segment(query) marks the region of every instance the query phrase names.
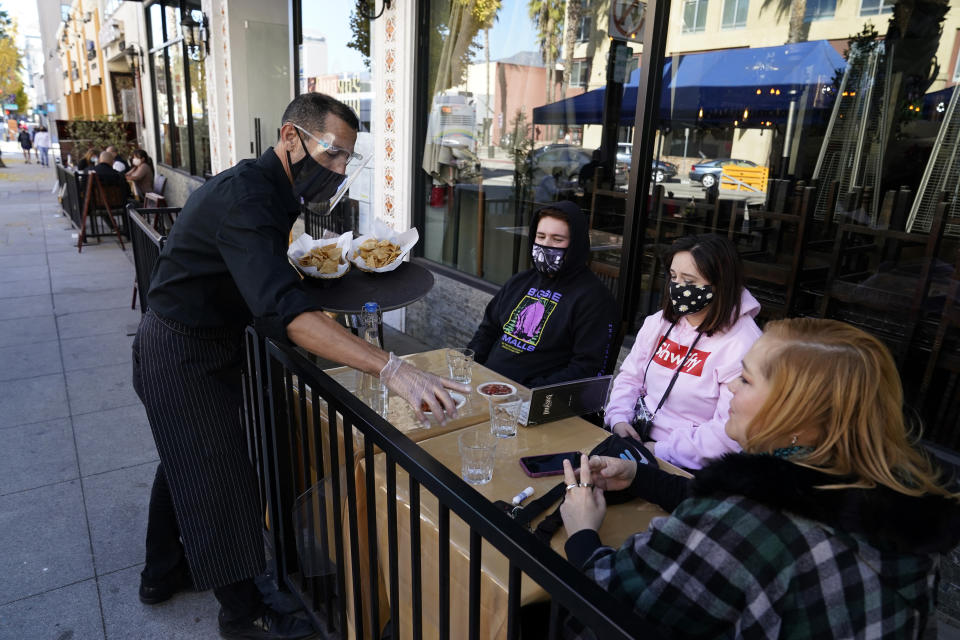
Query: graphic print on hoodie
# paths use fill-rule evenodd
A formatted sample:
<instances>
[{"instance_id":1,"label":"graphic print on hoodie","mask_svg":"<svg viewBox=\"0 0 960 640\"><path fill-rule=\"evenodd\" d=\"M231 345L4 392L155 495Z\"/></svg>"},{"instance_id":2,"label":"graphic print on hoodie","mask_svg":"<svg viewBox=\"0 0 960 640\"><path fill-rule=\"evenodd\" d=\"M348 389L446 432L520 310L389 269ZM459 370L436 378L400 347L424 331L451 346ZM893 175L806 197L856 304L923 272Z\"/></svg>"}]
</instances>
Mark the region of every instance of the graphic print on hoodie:
<instances>
[{"instance_id":1,"label":"graphic print on hoodie","mask_svg":"<svg viewBox=\"0 0 960 640\"><path fill-rule=\"evenodd\" d=\"M544 329L563 294L531 288L516 306L503 327L502 347L515 353L523 351L533 351L539 343Z\"/></svg>"},{"instance_id":2,"label":"graphic print on hoodie","mask_svg":"<svg viewBox=\"0 0 960 640\"><path fill-rule=\"evenodd\" d=\"M688 352L689 348L661 335L659 339L662 343L654 356L653 362L674 371L684 359ZM711 352L695 349L682 367L681 373L701 377L704 365Z\"/></svg>"}]
</instances>

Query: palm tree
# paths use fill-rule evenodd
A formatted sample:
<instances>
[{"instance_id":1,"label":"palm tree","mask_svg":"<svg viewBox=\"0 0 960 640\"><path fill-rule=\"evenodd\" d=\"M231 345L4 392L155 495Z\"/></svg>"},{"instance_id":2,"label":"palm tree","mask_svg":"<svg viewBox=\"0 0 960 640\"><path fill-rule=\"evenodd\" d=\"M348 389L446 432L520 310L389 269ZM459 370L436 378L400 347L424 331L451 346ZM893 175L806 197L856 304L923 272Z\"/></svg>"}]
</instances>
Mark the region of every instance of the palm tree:
<instances>
[{"instance_id":1,"label":"palm tree","mask_svg":"<svg viewBox=\"0 0 960 640\"><path fill-rule=\"evenodd\" d=\"M546 67L546 103L554 102L555 69L556 62L560 47L563 29L564 5L564 0L529 0L528 5L529 15L537 29L538 38L540 51Z\"/></svg>"},{"instance_id":2,"label":"palm tree","mask_svg":"<svg viewBox=\"0 0 960 640\"><path fill-rule=\"evenodd\" d=\"M574 47L577 40L577 34L583 14L583 7L582 0L567 0L566 23L564 46L564 67L561 97L566 97L570 84L573 62Z\"/></svg>"}]
</instances>

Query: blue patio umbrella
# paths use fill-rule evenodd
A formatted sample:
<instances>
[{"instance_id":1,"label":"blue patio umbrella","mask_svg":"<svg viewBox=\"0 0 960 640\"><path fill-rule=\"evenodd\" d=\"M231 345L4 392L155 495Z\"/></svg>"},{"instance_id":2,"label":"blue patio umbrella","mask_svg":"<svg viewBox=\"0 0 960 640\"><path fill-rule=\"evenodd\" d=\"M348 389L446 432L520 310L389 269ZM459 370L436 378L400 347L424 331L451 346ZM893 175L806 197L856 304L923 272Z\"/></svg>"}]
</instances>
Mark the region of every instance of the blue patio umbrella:
<instances>
[{"instance_id":1,"label":"blue patio umbrella","mask_svg":"<svg viewBox=\"0 0 960 640\"><path fill-rule=\"evenodd\" d=\"M669 58L665 63L660 105L660 119L664 121L698 124L720 124L746 126L762 126L785 122L791 100L805 107L805 122L824 117L824 111L832 105L832 81L836 72L845 68L846 62L826 40L768 47L721 50ZM534 109L534 123L553 124L602 124L605 87ZM638 69L624 86L619 122L623 126L633 125L639 75Z\"/></svg>"}]
</instances>

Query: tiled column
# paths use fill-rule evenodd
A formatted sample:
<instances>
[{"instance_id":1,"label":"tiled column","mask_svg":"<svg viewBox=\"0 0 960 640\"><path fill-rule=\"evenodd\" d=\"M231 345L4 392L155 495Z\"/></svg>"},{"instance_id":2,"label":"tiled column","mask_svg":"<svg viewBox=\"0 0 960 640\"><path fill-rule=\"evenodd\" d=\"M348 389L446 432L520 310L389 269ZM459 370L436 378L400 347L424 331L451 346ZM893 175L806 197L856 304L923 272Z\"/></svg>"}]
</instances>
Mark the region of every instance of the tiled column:
<instances>
[{"instance_id":1,"label":"tiled column","mask_svg":"<svg viewBox=\"0 0 960 640\"><path fill-rule=\"evenodd\" d=\"M233 139L233 127L234 117L232 105L232 78L228 0L202 0L202 10L210 21L208 38L210 45L210 51L205 62L208 118L211 147L211 158L212 172L215 174L234 165L238 161Z\"/></svg>"},{"instance_id":2,"label":"tiled column","mask_svg":"<svg viewBox=\"0 0 960 640\"><path fill-rule=\"evenodd\" d=\"M371 23L371 38L374 100L371 127L375 142L375 178L372 211L380 219L399 231L408 229L413 223L410 201L413 185L414 138L411 124L414 118L415 22L416 2L395 2L392 8L384 10L383 15ZM401 330L405 328L405 309L385 314L384 322Z\"/></svg>"},{"instance_id":3,"label":"tiled column","mask_svg":"<svg viewBox=\"0 0 960 640\"><path fill-rule=\"evenodd\" d=\"M378 19L371 23L372 59L375 100L371 126L376 146L376 165L373 210L376 216L398 230L408 229L412 224L412 213L409 205L413 184L413 170L414 144L411 124L414 118L413 91L415 60L414 55L416 6L414 2L397 2Z\"/></svg>"}]
</instances>

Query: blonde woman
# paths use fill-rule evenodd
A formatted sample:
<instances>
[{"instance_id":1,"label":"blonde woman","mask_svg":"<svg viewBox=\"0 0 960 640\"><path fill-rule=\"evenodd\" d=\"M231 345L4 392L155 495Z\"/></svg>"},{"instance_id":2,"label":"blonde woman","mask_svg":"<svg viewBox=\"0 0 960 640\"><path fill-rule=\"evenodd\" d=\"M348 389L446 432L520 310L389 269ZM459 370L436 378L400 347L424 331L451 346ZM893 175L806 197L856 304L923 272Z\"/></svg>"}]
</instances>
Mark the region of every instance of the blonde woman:
<instances>
[{"instance_id":1,"label":"blonde woman","mask_svg":"<svg viewBox=\"0 0 960 640\"><path fill-rule=\"evenodd\" d=\"M667 479L659 471L614 458L582 459L579 484L572 468L566 467L567 495L561 511L568 535L566 556L592 579L633 610L668 631L669 637L919 637L933 610L940 555L960 544L960 495L949 491L927 458L911 444L902 418L902 392L898 372L886 347L872 336L843 323L828 320L792 319L773 322L743 358L743 375L733 383L726 434L741 445L743 453L727 455L703 468L692 481ZM654 521L648 531L634 535L618 550L602 546L596 533L606 509L601 489L629 488L673 511L671 516Z\"/></svg>"}]
</instances>

